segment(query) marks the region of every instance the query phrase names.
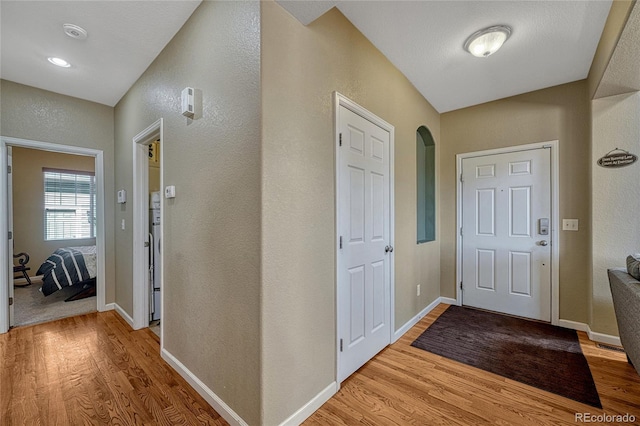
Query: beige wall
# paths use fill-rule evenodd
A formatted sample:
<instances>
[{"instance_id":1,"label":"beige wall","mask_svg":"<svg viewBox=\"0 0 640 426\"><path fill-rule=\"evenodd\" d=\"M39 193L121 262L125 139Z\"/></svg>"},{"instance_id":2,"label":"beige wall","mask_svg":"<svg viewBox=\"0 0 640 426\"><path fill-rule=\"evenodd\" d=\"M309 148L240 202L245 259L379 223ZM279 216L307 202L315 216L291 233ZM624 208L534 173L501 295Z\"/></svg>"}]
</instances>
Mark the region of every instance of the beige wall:
<instances>
[{"instance_id":1,"label":"beige wall","mask_svg":"<svg viewBox=\"0 0 640 426\"><path fill-rule=\"evenodd\" d=\"M153 192L160 191L160 168L156 166L149 166L149 193Z\"/></svg>"},{"instance_id":2,"label":"beige wall","mask_svg":"<svg viewBox=\"0 0 640 426\"><path fill-rule=\"evenodd\" d=\"M599 158L616 148L627 150L636 155L640 155L640 120L640 92L631 93L594 100L592 104L593 116L593 147L591 161L593 169L592 177L593 241L593 306L591 327L594 331L607 334L618 335L617 328L606 269L613 267L624 267L626 257L630 254L640 252L640 220L637 215L640 210L640 163L617 169L599 167L595 164Z\"/></svg>"},{"instance_id":3,"label":"beige wall","mask_svg":"<svg viewBox=\"0 0 640 426\"><path fill-rule=\"evenodd\" d=\"M44 241L44 212L43 205L44 195L43 168L51 168L80 171L94 171L95 161L94 157L56 153L26 148L14 147L12 151L13 169L13 205L14 253L27 252L30 257L29 267L31 267L30 275L34 276L39 267L55 249L62 247L95 245L95 238L89 239L50 241Z\"/></svg>"},{"instance_id":4,"label":"beige wall","mask_svg":"<svg viewBox=\"0 0 640 426\"><path fill-rule=\"evenodd\" d=\"M456 291L455 273L456 231L456 154L554 140L559 140L560 174L559 178L560 218L578 218L580 230L576 232L560 231L560 319L570 320L587 323L589 319L591 269L590 264L591 255L590 174L590 110L586 80L533 92L447 113L441 116L440 193L441 241L441 296L455 297Z\"/></svg>"},{"instance_id":5,"label":"beige wall","mask_svg":"<svg viewBox=\"0 0 640 426\"><path fill-rule=\"evenodd\" d=\"M204 1L184 26L118 104L115 109L116 137L116 187L132 194L132 138L160 118L164 118L163 151L164 159L162 171L165 185L176 185L176 199L163 200L164 308L162 321L164 337L163 346L246 421L252 425L260 423L260 211L260 86L259 3ZM132 315L132 201L118 207L115 217L118 224L124 219L127 225L126 230L116 229L118 282L116 302ZM180 114L180 94L187 85L203 91L203 111L201 118L190 120Z\"/></svg>"},{"instance_id":6,"label":"beige wall","mask_svg":"<svg viewBox=\"0 0 640 426\"><path fill-rule=\"evenodd\" d=\"M160 177L161 173L160 168L161 161L160 159L161 151L159 143L155 142L153 145L156 151L154 159L149 158L148 166L148 175L149 193L153 192L160 191L160 186L161 182Z\"/></svg>"},{"instance_id":7,"label":"beige wall","mask_svg":"<svg viewBox=\"0 0 640 426\"><path fill-rule=\"evenodd\" d=\"M263 138L262 179L263 196L262 257L262 330L263 336L262 375L263 425L273 425L281 422L335 380L336 337L335 306L334 121L332 91L338 91L395 126L395 327L399 328L440 295L439 280L439 241L416 245L416 130L421 125L426 125L433 133L438 153L440 149L439 115L396 68L335 8L306 28L275 3L263 2L262 7L262 83ZM422 284L422 296L416 297L416 284Z\"/></svg>"},{"instance_id":8,"label":"beige wall","mask_svg":"<svg viewBox=\"0 0 640 426\"><path fill-rule=\"evenodd\" d=\"M593 98L598 88L616 47L621 34L632 10L637 0L614 0L613 2L593 59L588 76L588 89L589 97Z\"/></svg>"},{"instance_id":9,"label":"beige wall","mask_svg":"<svg viewBox=\"0 0 640 426\"><path fill-rule=\"evenodd\" d=\"M113 175L114 169L113 129L114 125L113 108L103 105L46 91L0 79L0 109L1 113L0 134L4 136L89 148L103 151L104 160L105 208L105 238L106 254L105 277L106 303L112 303L115 299L115 279L114 220L115 196Z\"/></svg>"},{"instance_id":10,"label":"beige wall","mask_svg":"<svg viewBox=\"0 0 640 426\"><path fill-rule=\"evenodd\" d=\"M161 182L160 177L161 174L160 169L160 149L158 143L158 151L157 156L155 161L149 160L148 178L149 188L149 192L153 192L160 191L160 186Z\"/></svg>"}]
</instances>

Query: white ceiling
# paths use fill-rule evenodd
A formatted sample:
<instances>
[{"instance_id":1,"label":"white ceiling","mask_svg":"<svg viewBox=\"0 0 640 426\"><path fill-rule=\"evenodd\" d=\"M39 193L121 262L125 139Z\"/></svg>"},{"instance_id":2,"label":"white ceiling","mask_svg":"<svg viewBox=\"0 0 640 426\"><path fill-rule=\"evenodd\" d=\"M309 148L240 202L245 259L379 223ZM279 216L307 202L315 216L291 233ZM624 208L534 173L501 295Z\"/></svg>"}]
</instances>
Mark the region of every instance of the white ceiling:
<instances>
[{"instance_id":1,"label":"white ceiling","mask_svg":"<svg viewBox=\"0 0 640 426\"><path fill-rule=\"evenodd\" d=\"M14 1L2 0L0 4L1 40L0 77L7 80L112 106L116 104L172 38L199 5L202 0L156 1ZM88 31L88 38L84 41L72 39L64 34L62 27L64 23L76 24ZM58 68L47 61L47 56L58 56L72 63L72 68Z\"/></svg>"},{"instance_id":2,"label":"white ceiling","mask_svg":"<svg viewBox=\"0 0 640 426\"><path fill-rule=\"evenodd\" d=\"M611 1L341 1L300 1L279 0L277 1L305 26L335 6L400 70L440 113L586 78L611 5ZM511 37L497 53L487 58L475 58L462 49L466 38L477 30L497 24L508 24L513 30Z\"/></svg>"},{"instance_id":3,"label":"white ceiling","mask_svg":"<svg viewBox=\"0 0 640 426\"><path fill-rule=\"evenodd\" d=\"M612 1L530 1L295 1L279 0L280 4L306 25L335 5L406 76L440 113L581 79L587 75ZM199 4L201 0L87 1L19 1L1 0L0 4L1 24L0 78L109 105L115 105L181 27ZM488 58L475 58L461 48L468 35L482 28L496 24L507 24L513 28L513 34L501 50ZM85 28L90 33L86 41L70 39L62 31L63 23L72 23ZM61 56L73 64L68 70L47 63L46 56Z\"/></svg>"}]
</instances>

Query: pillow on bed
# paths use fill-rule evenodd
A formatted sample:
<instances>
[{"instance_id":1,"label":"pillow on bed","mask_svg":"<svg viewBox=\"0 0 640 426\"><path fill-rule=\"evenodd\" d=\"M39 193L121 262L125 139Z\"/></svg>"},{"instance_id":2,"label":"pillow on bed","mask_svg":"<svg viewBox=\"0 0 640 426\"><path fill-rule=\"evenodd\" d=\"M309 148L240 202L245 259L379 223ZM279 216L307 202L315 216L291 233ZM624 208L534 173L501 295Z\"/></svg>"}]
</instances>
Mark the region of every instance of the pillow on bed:
<instances>
[{"instance_id":1,"label":"pillow on bed","mask_svg":"<svg viewBox=\"0 0 640 426\"><path fill-rule=\"evenodd\" d=\"M627 268L628 273L633 276L636 280L640 280L640 254L635 254L633 255L629 255L626 260Z\"/></svg>"}]
</instances>

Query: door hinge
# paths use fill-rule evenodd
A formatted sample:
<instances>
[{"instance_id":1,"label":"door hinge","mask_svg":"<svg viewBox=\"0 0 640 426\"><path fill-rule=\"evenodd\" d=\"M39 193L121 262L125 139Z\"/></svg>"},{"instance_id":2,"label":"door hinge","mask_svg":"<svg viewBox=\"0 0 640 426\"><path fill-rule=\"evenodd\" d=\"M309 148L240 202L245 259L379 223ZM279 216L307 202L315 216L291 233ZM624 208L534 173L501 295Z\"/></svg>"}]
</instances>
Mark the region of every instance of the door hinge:
<instances>
[{"instance_id":1,"label":"door hinge","mask_svg":"<svg viewBox=\"0 0 640 426\"><path fill-rule=\"evenodd\" d=\"M343 339L340 339L340 352L343 352Z\"/></svg>"},{"instance_id":2,"label":"door hinge","mask_svg":"<svg viewBox=\"0 0 640 426\"><path fill-rule=\"evenodd\" d=\"M461 226L460 231L460 236L463 236L463 229Z\"/></svg>"},{"instance_id":3,"label":"door hinge","mask_svg":"<svg viewBox=\"0 0 640 426\"><path fill-rule=\"evenodd\" d=\"M460 182L464 182L464 179L462 174L460 174L460 178L459 176Z\"/></svg>"},{"instance_id":4,"label":"door hinge","mask_svg":"<svg viewBox=\"0 0 640 426\"><path fill-rule=\"evenodd\" d=\"M8 174L11 174L12 172L12 166L10 165L8 165L7 171L8 169Z\"/></svg>"},{"instance_id":5,"label":"door hinge","mask_svg":"<svg viewBox=\"0 0 640 426\"><path fill-rule=\"evenodd\" d=\"M343 247L343 239L341 235L339 238L339 248L342 249Z\"/></svg>"},{"instance_id":6,"label":"door hinge","mask_svg":"<svg viewBox=\"0 0 640 426\"><path fill-rule=\"evenodd\" d=\"M339 133L339 146L342 146L342 133Z\"/></svg>"},{"instance_id":7,"label":"door hinge","mask_svg":"<svg viewBox=\"0 0 640 426\"><path fill-rule=\"evenodd\" d=\"M13 235L12 231L9 231L8 234L8 239L11 240L12 240L13 236Z\"/></svg>"},{"instance_id":8,"label":"door hinge","mask_svg":"<svg viewBox=\"0 0 640 426\"><path fill-rule=\"evenodd\" d=\"M14 298L13 297L9 297L9 306L12 306L14 302Z\"/></svg>"},{"instance_id":9,"label":"door hinge","mask_svg":"<svg viewBox=\"0 0 640 426\"><path fill-rule=\"evenodd\" d=\"M460 285L460 290L463 290L463 283L461 280Z\"/></svg>"}]
</instances>

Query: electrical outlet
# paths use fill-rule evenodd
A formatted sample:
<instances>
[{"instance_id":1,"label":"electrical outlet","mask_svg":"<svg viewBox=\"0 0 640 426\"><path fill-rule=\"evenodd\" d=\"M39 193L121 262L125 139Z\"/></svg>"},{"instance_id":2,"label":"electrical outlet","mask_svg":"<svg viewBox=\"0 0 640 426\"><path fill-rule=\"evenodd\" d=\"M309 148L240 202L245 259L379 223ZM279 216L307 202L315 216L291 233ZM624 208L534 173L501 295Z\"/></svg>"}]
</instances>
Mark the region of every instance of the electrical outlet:
<instances>
[{"instance_id":1,"label":"electrical outlet","mask_svg":"<svg viewBox=\"0 0 640 426\"><path fill-rule=\"evenodd\" d=\"M563 219L562 224L562 229L566 231L578 231L579 227L579 223L578 219Z\"/></svg>"},{"instance_id":2,"label":"electrical outlet","mask_svg":"<svg viewBox=\"0 0 640 426\"><path fill-rule=\"evenodd\" d=\"M417 296L420 296L421 288L421 287L418 283L417 288Z\"/></svg>"}]
</instances>

